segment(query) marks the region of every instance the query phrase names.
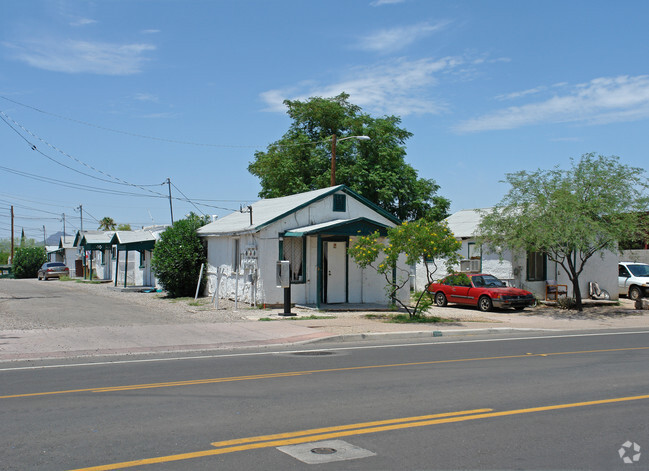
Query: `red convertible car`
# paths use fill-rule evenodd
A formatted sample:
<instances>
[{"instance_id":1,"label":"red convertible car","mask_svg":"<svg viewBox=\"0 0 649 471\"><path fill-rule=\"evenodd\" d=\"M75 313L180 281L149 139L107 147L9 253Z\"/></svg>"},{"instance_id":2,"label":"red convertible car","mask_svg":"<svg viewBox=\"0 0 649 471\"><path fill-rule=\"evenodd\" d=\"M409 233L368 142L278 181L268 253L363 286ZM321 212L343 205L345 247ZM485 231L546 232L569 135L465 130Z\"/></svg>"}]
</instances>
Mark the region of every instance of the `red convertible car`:
<instances>
[{"instance_id":1,"label":"red convertible car","mask_svg":"<svg viewBox=\"0 0 649 471\"><path fill-rule=\"evenodd\" d=\"M485 274L460 274L450 275L438 282L429 284L427 290L434 295L434 299L437 306L443 307L450 303L454 303L475 306L482 311L491 311L494 307L501 308L513 308L520 311L526 307L534 305L536 301L534 295L530 292L522 289L510 287L493 275Z\"/></svg>"}]
</instances>

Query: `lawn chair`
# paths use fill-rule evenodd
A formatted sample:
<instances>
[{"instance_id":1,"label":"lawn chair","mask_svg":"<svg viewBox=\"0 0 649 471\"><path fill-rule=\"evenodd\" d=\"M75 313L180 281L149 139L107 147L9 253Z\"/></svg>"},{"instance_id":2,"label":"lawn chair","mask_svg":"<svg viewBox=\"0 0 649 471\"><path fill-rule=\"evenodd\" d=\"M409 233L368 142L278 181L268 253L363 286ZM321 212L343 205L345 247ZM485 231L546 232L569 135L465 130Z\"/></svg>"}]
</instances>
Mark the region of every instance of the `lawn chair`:
<instances>
[{"instance_id":1,"label":"lawn chair","mask_svg":"<svg viewBox=\"0 0 649 471\"><path fill-rule=\"evenodd\" d=\"M545 301L557 301L559 296L567 296L567 285L563 284L558 284L556 280L546 280L546 292Z\"/></svg>"},{"instance_id":2,"label":"lawn chair","mask_svg":"<svg viewBox=\"0 0 649 471\"><path fill-rule=\"evenodd\" d=\"M589 282L588 287L589 285L589 294L592 299L606 300L610 300L610 294L605 290L601 290L597 282Z\"/></svg>"}]
</instances>

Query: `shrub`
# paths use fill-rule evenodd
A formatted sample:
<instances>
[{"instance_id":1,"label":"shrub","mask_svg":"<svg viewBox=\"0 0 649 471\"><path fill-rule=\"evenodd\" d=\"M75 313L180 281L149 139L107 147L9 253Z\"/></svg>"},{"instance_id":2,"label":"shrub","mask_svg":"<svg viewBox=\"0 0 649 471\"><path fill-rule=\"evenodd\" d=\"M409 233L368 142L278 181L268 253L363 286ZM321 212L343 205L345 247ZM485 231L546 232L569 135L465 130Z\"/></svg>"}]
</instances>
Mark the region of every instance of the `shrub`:
<instances>
[{"instance_id":1,"label":"shrub","mask_svg":"<svg viewBox=\"0 0 649 471\"><path fill-rule=\"evenodd\" d=\"M152 259L152 267L159 282L171 297L194 296L201 265L206 262L207 257L205 248L196 230L205 224L206 220L192 213L187 219L177 221L163 232L160 239L155 246ZM207 278L205 269L201 282L201 290L204 288Z\"/></svg>"},{"instance_id":2,"label":"shrub","mask_svg":"<svg viewBox=\"0 0 649 471\"><path fill-rule=\"evenodd\" d=\"M44 247L20 247L15 250L14 257L12 264L15 278L36 278L40 267L47 261L46 253Z\"/></svg>"}]
</instances>

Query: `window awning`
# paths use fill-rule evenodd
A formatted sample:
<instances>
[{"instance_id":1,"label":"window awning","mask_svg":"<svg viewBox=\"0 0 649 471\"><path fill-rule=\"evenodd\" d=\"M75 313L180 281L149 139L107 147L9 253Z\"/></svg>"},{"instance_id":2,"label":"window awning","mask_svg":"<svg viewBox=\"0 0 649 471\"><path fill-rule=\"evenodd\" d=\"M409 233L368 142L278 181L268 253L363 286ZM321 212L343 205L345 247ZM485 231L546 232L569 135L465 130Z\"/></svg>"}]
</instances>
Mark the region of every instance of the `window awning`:
<instances>
[{"instance_id":1,"label":"window awning","mask_svg":"<svg viewBox=\"0 0 649 471\"><path fill-rule=\"evenodd\" d=\"M382 235L386 235L388 226L373 220L362 217L353 219L339 219L313 225L305 226L289 230L284 233L284 237L302 237L308 235L322 235L365 236L377 231Z\"/></svg>"}]
</instances>

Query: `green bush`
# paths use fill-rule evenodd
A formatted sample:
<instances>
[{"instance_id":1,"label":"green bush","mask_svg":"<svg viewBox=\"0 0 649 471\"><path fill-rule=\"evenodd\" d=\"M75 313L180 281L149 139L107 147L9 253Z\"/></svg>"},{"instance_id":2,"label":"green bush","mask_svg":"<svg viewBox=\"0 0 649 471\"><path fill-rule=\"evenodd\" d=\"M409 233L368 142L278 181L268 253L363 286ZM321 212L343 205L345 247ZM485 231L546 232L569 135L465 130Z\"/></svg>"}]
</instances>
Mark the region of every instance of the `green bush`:
<instances>
[{"instance_id":1,"label":"green bush","mask_svg":"<svg viewBox=\"0 0 649 471\"><path fill-rule=\"evenodd\" d=\"M13 271L15 278L36 278L40 267L47 261L46 252L44 247L22 247L16 249L14 255L14 259L12 263Z\"/></svg>"},{"instance_id":2,"label":"green bush","mask_svg":"<svg viewBox=\"0 0 649 471\"><path fill-rule=\"evenodd\" d=\"M204 225L207 221L194 214L190 214L189 218L177 221L163 232L160 239L155 246L152 259L152 267L159 282L171 297L194 296L200 271L201 264L206 263L207 257L206 250L197 233L197 229ZM204 288L207 278L205 268L201 283L201 290Z\"/></svg>"}]
</instances>

